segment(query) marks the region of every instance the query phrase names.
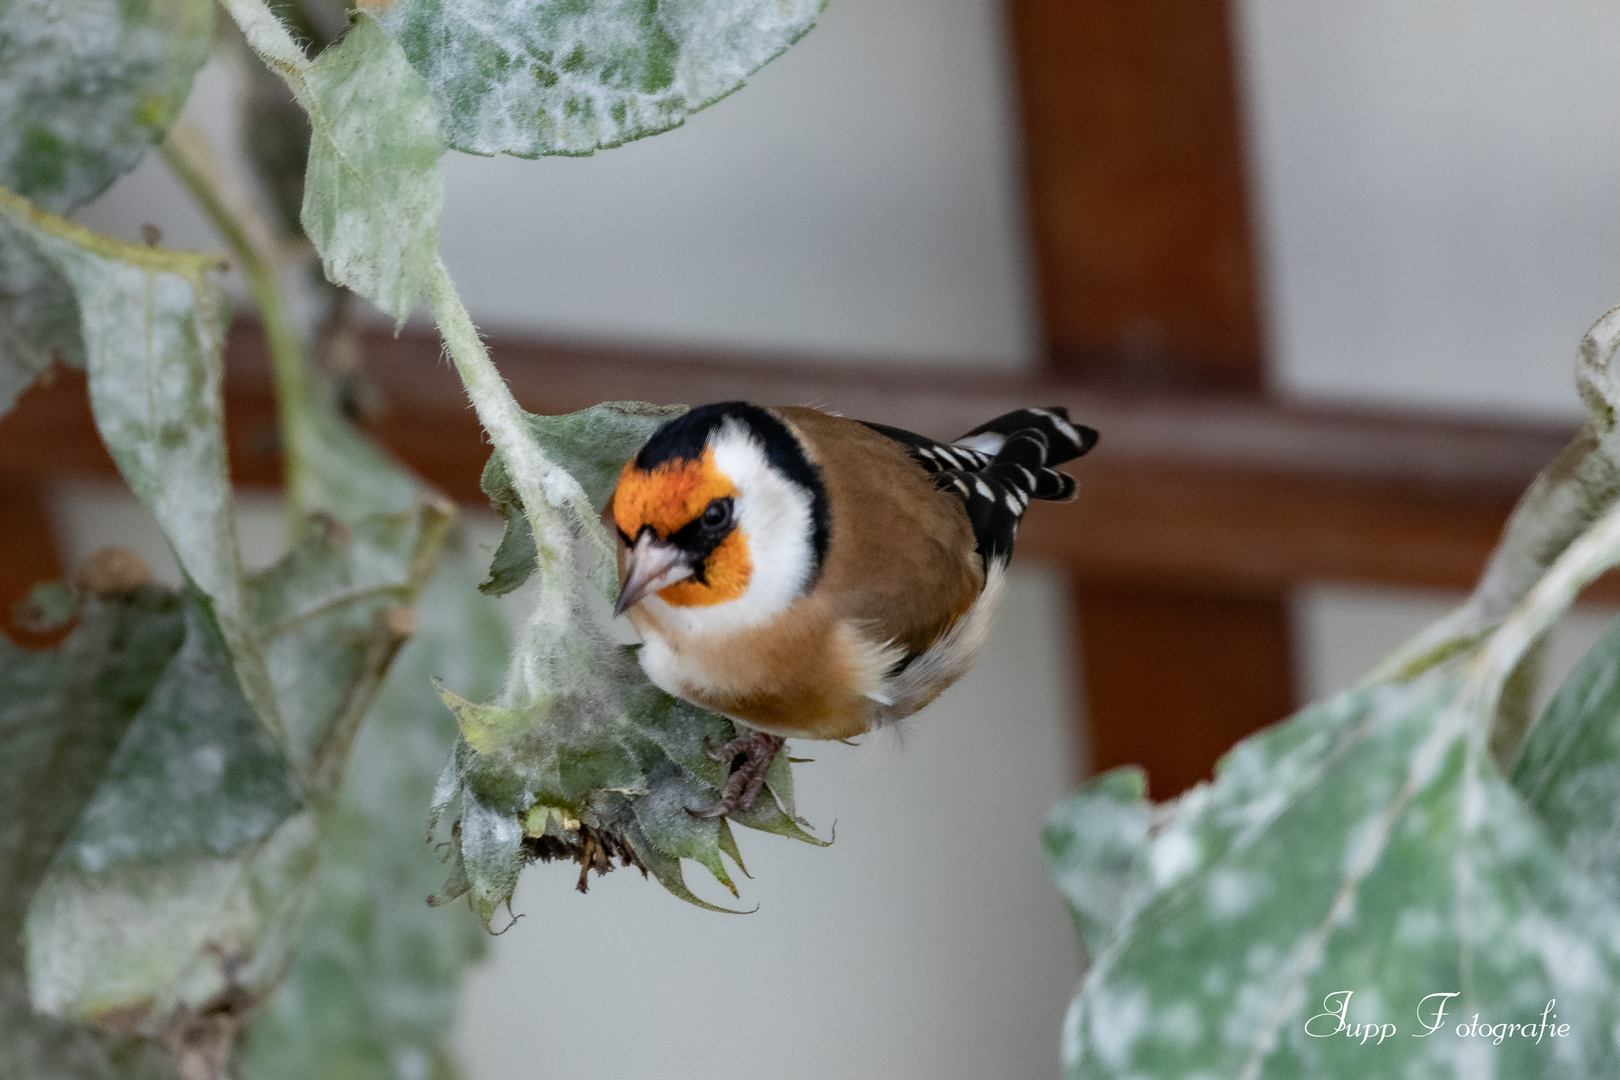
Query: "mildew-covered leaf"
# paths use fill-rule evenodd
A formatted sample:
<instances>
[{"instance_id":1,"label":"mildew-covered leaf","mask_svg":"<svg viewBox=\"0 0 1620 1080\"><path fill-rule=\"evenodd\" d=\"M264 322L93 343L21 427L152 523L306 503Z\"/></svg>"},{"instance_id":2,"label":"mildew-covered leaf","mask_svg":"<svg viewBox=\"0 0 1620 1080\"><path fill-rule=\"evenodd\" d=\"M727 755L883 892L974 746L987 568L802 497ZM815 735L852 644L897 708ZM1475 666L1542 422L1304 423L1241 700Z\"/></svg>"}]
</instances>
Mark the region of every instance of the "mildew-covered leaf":
<instances>
[{"instance_id":1,"label":"mildew-covered leaf","mask_svg":"<svg viewBox=\"0 0 1620 1080\"><path fill-rule=\"evenodd\" d=\"M456 737L454 721L433 693L428 680L439 676L481 698L498 689L506 648L505 626L491 602L475 591L479 568L466 556L448 556L418 601L421 628L401 650L356 739L339 806L326 827L316 906L287 978L248 1029L239 1068L247 1080L345 1080L357 1076L402 1080L452 1076L451 1034L459 975L485 952L487 937L476 921L431 910L422 899L442 881L444 869L424 843L418 809L428 800L447 749Z\"/></svg>"},{"instance_id":2,"label":"mildew-covered leaf","mask_svg":"<svg viewBox=\"0 0 1620 1080\"><path fill-rule=\"evenodd\" d=\"M340 414L328 395L315 390L299 413L298 422L303 428L296 467L286 479L298 506L339 521L354 523L368 516L397 514L423 502L442 502L442 498L369 439Z\"/></svg>"},{"instance_id":3,"label":"mildew-covered leaf","mask_svg":"<svg viewBox=\"0 0 1620 1080\"><path fill-rule=\"evenodd\" d=\"M1529 734L1513 775L1514 786L1538 815L1567 858L1620 900L1620 621L1613 624L1566 679Z\"/></svg>"},{"instance_id":4,"label":"mildew-covered leaf","mask_svg":"<svg viewBox=\"0 0 1620 1080\"><path fill-rule=\"evenodd\" d=\"M309 66L307 82L313 131L301 218L305 232L320 253L327 278L367 298L402 324L421 294L436 257L443 187L437 163L444 150L431 100L399 48L368 16L360 15L340 44L324 52Z\"/></svg>"},{"instance_id":5,"label":"mildew-covered leaf","mask_svg":"<svg viewBox=\"0 0 1620 1080\"><path fill-rule=\"evenodd\" d=\"M1455 711L1465 669L1455 663L1407 684L1372 690L1324 755L1319 732L1298 739L1279 764L1316 778L1303 786L1250 785L1233 772L1184 798L1172 823L1150 838L1143 857L1149 893L1097 956L1064 1026L1066 1074L1079 1078L1196 1076L1354 1078L1379 1075L1609 1076L1620 1066L1610 1032L1620 1020L1620 909L1551 849L1541 828L1495 771L1476 731ZM1558 1045L1457 1038L1450 1023L1423 1040L1418 1008L1428 994L1449 993L1453 1018L1522 1023L1538 1020L1548 999L1573 1033ZM1401 1037L1367 1045L1337 1029L1333 1016L1305 1028L1331 994L1353 990L1350 1024L1394 1024ZM1098 845L1104 884L1119 844Z\"/></svg>"},{"instance_id":6,"label":"mildew-covered leaf","mask_svg":"<svg viewBox=\"0 0 1620 1080\"><path fill-rule=\"evenodd\" d=\"M252 627L235 533L223 430L222 351L227 310L213 277L217 258L120 243L49 215L7 192L0 192L0 214L24 232L72 286L78 300L93 412L100 435L129 487L154 514L184 573L207 597L249 701L273 737L282 738L279 713Z\"/></svg>"},{"instance_id":7,"label":"mildew-covered leaf","mask_svg":"<svg viewBox=\"0 0 1620 1080\"><path fill-rule=\"evenodd\" d=\"M479 154L508 153L523 157L586 154L679 126L691 114L740 88L744 80L811 30L826 0L583 0L569 3L558 0L392 0L379 15L433 91L447 141L456 149Z\"/></svg>"},{"instance_id":8,"label":"mildew-covered leaf","mask_svg":"<svg viewBox=\"0 0 1620 1080\"><path fill-rule=\"evenodd\" d=\"M366 517L350 527L331 521L311 531L284 559L248 583L255 629L282 713L292 721L291 762L269 741L241 690L225 646L199 597L189 609L187 642L151 695L36 901L28 928L36 1006L73 1017L135 1017L148 1034L161 1035L223 1011L231 1023L216 1036L226 1044L246 1015L279 981L311 905L319 830L315 812L330 803L358 724L393 654L412 629L412 604L434 561L448 523L442 510L426 507L396 515ZM294 765L317 802L307 806Z\"/></svg>"},{"instance_id":9,"label":"mildew-covered leaf","mask_svg":"<svg viewBox=\"0 0 1620 1080\"><path fill-rule=\"evenodd\" d=\"M316 830L289 764L263 730L238 684L225 643L200 596L192 593L184 606L185 639L142 702L92 799L57 852L29 907L26 925L30 987L35 1007L54 1016L118 1022L158 1036L177 1014L198 1015L226 1000L265 991L281 973L274 938L292 933L303 905L303 880L312 868Z\"/></svg>"},{"instance_id":10,"label":"mildew-covered leaf","mask_svg":"<svg viewBox=\"0 0 1620 1080\"><path fill-rule=\"evenodd\" d=\"M414 628L413 598L428 576L448 525L447 510L327 413L328 431L301 467L313 491L342 504L352 523L316 517L286 558L256 579L245 579L236 550L224 450L219 351L225 313L209 275L215 259L122 244L88 233L3 193L0 210L48 256L77 293L97 425L130 485L155 513L192 587L187 643L150 696L106 777L33 901L28 930L33 1003L46 1012L113 1023L163 1040L182 1068L212 1069L234 1043L236 1028L280 980L313 900L319 813L330 805L357 726L395 651ZM388 515L368 512L403 502L410 508ZM284 716L297 724L293 744Z\"/></svg>"},{"instance_id":11,"label":"mildew-covered leaf","mask_svg":"<svg viewBox=\"0 0 1620 1080\"><path fill-rule=\"evenodd\" d=\"M177 596L146 586L129 594L85 599L74 632L55 650L27 654L0 637L0 814L0 1058L0 1076L44 1080L155 1080L172 1077L172 1067L155 1045L136 1036L114 1036L79 1023L34 1014L27 998L22 937L23 917L51 860L93 795L120 741L181 645L185 627Z\"/></svg>"},{"instance_id":12,"label":"mildew-covered leaf","mask_svg":"<svg viewBox=\"0 0 1620 1080\"><path fill-rule=\"evenodd\" d=\"M395 514L365 516L349 526L328 517L314 518L304 538L284 558L251 581L250 590L259 640L286 729L288 752L317 788L323 791L337 783L351 742L395 652L414 629L413 599L429 578L450 522L448 507L427 506Z\"/></svg>"},{"instance_id":13,"label":"mildew-covered leaf","mask_svg":"<svg viewBox=\"0 0 1620 1080\"><path fill-rule=\"evenodd\" d=\"M224 0L224 5L264 63L283 78L310 118L311 135L300 222L321 257L327 279L367 298L401 324L409 314L435 267L443 187L437 164L444 147L432 98L398 45L368 15L358 14L341 42L310 62L285 28L259 0Z\"/></svg>"},{"instance_id":14,"label":"mildew-covered leaf","mask_svg":"<svg viewBox=\"0 0 1620 1080\"><path fill-rule=\"evenodd\" d=\"M1215 783L1194 788L1150 826L1141 856L1117 830L1102 843L1070 848L1080 865L1066 880L1089 910L1108 909L1122 879L1131 897L1116 931L1102 942L1064 1025L1064 1060L1069 1076L1092 1079L1227 1076L1242 1078L1408 1076L1606 1077L1620 1070L1620 903L1560 852L1558 843L1498 772L1490 746L1492 724L1513 673L1577 593L1620 558L1620 509L1611 509L1565 549L1495 632L1406 681L1371 682L1239 744L1220 766ZM1553 1011L1556 1035L1523 1033Z\"/></svg>"},{"instance_id":15,"label":"mildew-covered leaf","mask_svg":"<svg viewBox=\"0 0 1620 1080\"><path fill-rule=\"evenodd\" d=\"M25 232L0 218L0 416L4 415L28 386L55 363L83 369L83 348L79 333L79 310L71 288L52 264L37 250Z\"/></svg>"},{"instance_id":16,"label":"mildew-covered leaf","mask_svg":"<svg viewBox=\"0 0 1620 1080\"><path fill-rule=\"evenodd\" d=\"M1095 956L1146 896L1148 881L1146 854L1153 811L1146 799L1146 774L1138 767L1122 767L1098 776L1054 808L1042 833L1049 871L1063 895L1088 956Z\"/></svg>"},{"instance_id":17,"label":"mildew-covered leaf","mask_svg":"<svg viewBox=\"0 0 1620 1080\"><path fill-rule=\"evenodd\" d=\"M0 0L0 184L55 212L64 213L98 196L117 178L133 169L163 136L188 97L195 76L207 57L213 29L213 4L206 0Z\"/></svg>"},{"instance_id":18,"label":"mildew-covered leaf","mask_svg":"<svg viewBox=\"0 0 1620 1080\"><path fill-rule=\"evenodd\" d=\"M659 405L641 402L608 402L569 414L549 415L524 414L530 435L550 460L571 474L580 484L594 514L600 514L610 497L624 465L659 427L687 410L685 405ZM488 579L479 587L493 595L504 595L523 585L535 568L536 550L531 528L503 460L498 453L491 456L481 476L482 489L505 520L505 532L493 558ZM582 514L583 528L601 530L593 515Z\"/></svg>"}]
</instances>

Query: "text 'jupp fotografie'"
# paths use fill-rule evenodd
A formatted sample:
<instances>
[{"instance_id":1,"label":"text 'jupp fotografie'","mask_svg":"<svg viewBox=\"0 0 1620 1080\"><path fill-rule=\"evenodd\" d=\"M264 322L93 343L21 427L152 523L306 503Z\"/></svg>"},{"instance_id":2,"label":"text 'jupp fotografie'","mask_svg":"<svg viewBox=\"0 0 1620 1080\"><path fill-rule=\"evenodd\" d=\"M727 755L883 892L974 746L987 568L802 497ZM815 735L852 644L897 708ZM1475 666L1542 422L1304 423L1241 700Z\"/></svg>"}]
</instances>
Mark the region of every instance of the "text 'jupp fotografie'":
<instances>
[{"instance_id":1,"label":"text 'jupp fotografie'","mask_svg":"<svg viewBox=\"0 0 1620 1080\"><path fill-rule=\"evenodd\" d=\"M1416 1012L1419 1030L1407 1032L1413 1037L1424 1038L1449 1029L1459 1038L1485 1038L1498 1045L1508 1039L1528 1039L1540 1044L1544 1038L1564 1038L1570 1034L1570 1024L1557 1022L1556 999L1549 1000L1538 1020L1522 1023L1482 1021L1478 1012L1467 1020L1449 1024L1447 1014L1453 998L1460 996L1460 992L1444 992L1426 995L1417 1003ZM1399 1033L1397 1025L1389 1022L1373 1023L1352 1023L1347 1019L1355 990L1341 990L1328 994L1323 1001L1324 1011L1305 1021L1304 1032L1314 1038L1344 1037L1365 1044L1370 1041L1380 1044Z\"/></svg>"}]
</instances>

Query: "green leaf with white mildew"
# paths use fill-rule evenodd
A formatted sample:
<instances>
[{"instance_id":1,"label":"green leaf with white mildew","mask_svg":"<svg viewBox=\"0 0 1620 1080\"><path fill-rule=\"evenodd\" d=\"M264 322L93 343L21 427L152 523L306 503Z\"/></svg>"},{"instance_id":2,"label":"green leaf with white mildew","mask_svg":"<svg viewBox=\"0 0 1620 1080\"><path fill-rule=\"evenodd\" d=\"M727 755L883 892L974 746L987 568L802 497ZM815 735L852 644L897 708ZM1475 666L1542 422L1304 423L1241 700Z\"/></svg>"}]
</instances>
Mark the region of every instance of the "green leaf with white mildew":
<instances>
[{"instance_id":1,"label":"green leaf with white mildew","mask_svg":"<svg viewBox=\"0 0 1620 1080\"><path fill-rule=\"evenodd\" d=\"M60 214L88 202L133 168L164 135L188 97L195 75L208 56L215 14L211 0L0 0L0 185ZM82 369L84 358L72 288L20 227L0 220L0 416L53 361Z\"/></svg>"},{"instance_id":2,"label":"green leaf with white mildew","mask_svg":"<svg viewBox=\"0 0 1620 1080\"><path fill-rule=\"evenodd\" d=\"M390 515L369 515L349 525L322 515L310 520L305 537L280 561L252 579L249 586L257 635L285 728L289 753L311 784L324 791L337 784L357 729L393 658L416 621L411 608L418 591L427 584L450 525L450 507L428 505Z\"/></svg>"},{"instance_id":3,"label":"green leaf with white mildew","mask_svg":"<svg viewBox=\"0 0 1620 1080\"><path fill-rule=\"evenodd\" d=\"M1567 678L1528 735L1513 775L1514 785L1539 816L1568 859L1620 900L1620 623L1612 624Z\"/></svg>"},{"instance_id":4,"label":"green leaf with white mildew","mask_svg":"<svg viewBox=\"0 0 1620 1080\"><path fill-rule=\"evenodd\" d=\"M243 694L223 642L200 596L188 608L186 643L146 701L91 805L85 810L34 903L29 922L30 967L35 1004L51 1013L79 1018L134 1017L151 1036L210 1015L222 1000L257 1002L276 987L312 904L319 829L315 812L330 803L361 716L409 628L395 620L412 605L442 541L447 519L429 506L417 511L313 529L283 560L248 582L256 629L282 713L291 720L291 762L269 741Z\"/></svg>"},{"instance_id":5,"label":"green leaf with white mildew","mask_svg":"<svg viewBox=\"0 0 1620 1080\"><path fill-rule=\"evenodd\" d=\"M1380 687L1316 710L1244 744L1217 783L1184 796L1170 825L1142 845L1148 889L1115 936L1101 947L1064 1025L1066 1075L1077 1078L1288 1077L1358 1080L1371 1075L1561 1077L1617 1075L1620 1055L1609 1033L1620 1021L1620 907L1553 849L1540 825L1496 772L1479 734L1482 717L1458 712L1465 667L1453 663L1406 685ZM1417 1008L1426 995L1454 991L1453 1017L1520 1023L1536 1020L1549 999L1574 1035L1556 1047L1455 1037L1451 1025L1422 1040ZM1331 994L1352 989L1350 1024L1395 1024L1401 1036L1377 1046L1338 1032L1333 1017L1305 1028Z\"/></svg>"},{"instance_id":6,"label":"green leaf with white mildew","mask_svg":"<svg viewBox=\"0 0 1620 1080\"><path fill-rule=\"evenodd\" d=\"M296 933L317 838L315 824L288 763L261 727L239 686L223 639L200 597L192 592L184 604L184 639L137 711L89 804L60 848L29 906L26 927L30 991L37 1010L70 1019L115 1022L157 1037L240 996L263 993L279 976L286 939Z\"/></svg>"},{"instance_id":7,"label":"green leaf with white mildew","mask_svg":"<svg viewBox=\"0 0 1620 1080\"><path fill-rule=\"evenodd\" d=\"M368 16L360 15L338 47L328 49L310 65L307 80L313 131L301 218L305 232L320 253L328 279L366 297L402 324L421 293L436 256L443 187L437 163L444 150L431 100L399 48Z\"/></svg>"},{"instance_id":8,"label":"green leaf with white mildew","mask_svg":"<svg viewBox=\"0 0 1620 1080\"><path fill-rule=\"evenodd\" d=\"M1042 833L1050 873L1066 900L1078 934L1089 956L1096 956L1145 897L1148 883L1147 840L1154 816L1153 809L1145 800L1147 774L1138 766L1116 768L1097 777L1054 808Z\"/></svg>"},{"instance_id":9,"label":"green leaf with white mildew","mask_svg":"<svg viewBox=\"0 0 1620 1080\"><path fill-rule=\"evenodd\" d=\"M677 127L691 114L742 87L744 80L812 29L826 0L576 0L456 0L392 0L379 15L433 91L446 138L453 148L478 154L510 153L521 157L586 154Z\"/></svg>"},{"instance_id":10,"label":"green leaf with white mildew","mask_svg":"<svg viewBox=\"0 0 1620 1080\"><path fill-rule=\"evenodd\" d=\"M213 5L207 0L0 0L0 184L59 214L88 202L141 162L147 151L159 142L189 96L194 77L207 58L213 31Z\"/></svg>"},{"instance_id":11,"label":"green leaf with white mildew","mask_svg":"<svg viewBox=\"0 0 1620 1080\"><path fill-rule=\"evenodd\" d=\"M70 285L38 250L24 231L0 218L0 416L4 415L28 386L55 363L82 369L84 365L83 347L79 332L79 310Z\"/></svg>"},{"instance_id":12,"label":"green leaf with white mildew","mask_svg":"<svg viewBox=\"0 0 1620 1080\"><path fill-rule=\"evenodd\" d=\"M460 975L487 950L487 937L475 920L432 910L422 899L443 881L443 868L423 841L419 807L428 801L446 751L456 737L454 721L433 693L429 681L437 675L480 697L498 689L506 648L505 625L491 601L475 592L479 569L469 557L449 555L418 601L422 627L399 654L357 737L340 804L326 827L316 907L286 980L248 1029L239 1068L246 1080L344 1080L356 1076L399 1079L452 1076L451 1035Z\"/></svg>"},{"instance_id":13,"label":"green leaf with white mildew","mask_svg":"<svg viewBox=\"0 0 1620 1080\"><path fill-rule=\"evenodd\" d=\"M174 1076L171 1065L153 1043L134 1035L116 1036L80 1023L34 1014L28 1000L21 933L23 918L46 869L95 792L119 743L180 647L185 630L177 596L147 586L127 595L86 598L75 631L55 650L28 654L0 638L0 797L0 1033L0 1076L41 1080L157 1080Z\"/></svg>"},{"instance_id":14,"label":"green leaf with white mildew","mask_svg":"<svg viewBox=\"0 0 1620 1080\"><path fill-rule=\"evenodd\" d=\"M254 636L236 539L223 433L222 348L228 311L213 276L217 258L120 243L53 217L7 192L0 192L0 214L25 232L74 289L81 315L80 332L86 351L91 404L98 431L129 487L155 515L184 573L207 596L249 700L273 737L282 739L279 712Z\"/></svg>"},{"instance_id":15,"label":"green leaf with white mildew","mask_svg":"<svg viewBox=\"0 0 1620 1080\"><path fill-rule=\"evenodd\" d=\"M1604 660L1595 658L1534 735L1519 780L1540 806L1554 810L1545 823L1498 772L1490 749L1491 727L1514 671L1584 586L1620 559L1620 509L1611 508L1563 552L1495 632L1406 681L1373 681L1242 742L1221 762L1214 785L1201 785L1147 819L1121 780L1089 793L1090 805L1115 817L1079 823L1051 852L1079 912L1082 929L1095 959L1064 1024L1066 1074L1091 1080L1225 1076L1248 1080L1393 1076L1610 1077L1620 1069L1620 899L1587 874L1574 838L1600 816L1587 808L1578 821L1552 792L1581 774L1567 752L1578 706L1598 704ZM1539 1020L1549 1002L1568 1032L1552 1043L1456 1034L1455 1020L1516 1025ZM1421 1036L1444 993L1452 1020ZM1369 1045L1360 1036L1385 1027L1400 1036ZM1351 994L1343 1028L1334 1014Z\"/></svg>"},{"instance_id":16,"label":"green leaf with white mildew","mask_svg":"<svg viewBox=\"0 0 1620 1080\"><path fill-rule=\"evenodd\" d=\"M444 148L432 99L398 45L367 15L358 13L343 40L310 62L277 18L259 0L224 0L224 5L264 63L283 78L310 118L311 133L301 219L304 231L320 254L327 279L369 299L401 324L409 314L435 267L443 187L437 163Z\"/></svg>"},{"instance_id":17,"label":"green leaf with white mildew","mask_svg":"<svg viewBox=\"0 0 1620 1080\"><path fill-rule=\"evenodd\" d=\"M341 473L364 488L345 500L352 522L317 515L284 560L252 579L244 577L235 545L225 456L220 378L223 305L210 277L216 259L117 243L68 224L4 192L0 212L26 233L76 290L97 426L130 486L154 512L190 584L186 642L132 725L108 774L34 897L28 927L30 984L35 1007L56 1015L110 1022L166 1041L181 1068L207 1069L234 1044L236 1029L280 980L313 901L320 814L330 808L355 731L392 658L412 628L414 596L428 578L448 527L448 509L347 431L336 426L302 467L320 481ZM391 514L368 512L403 502L410 505Z\"/></svg>"},{"instance_id":18,"label":"green leaf with white mildew","mask_svg":"<svg viewBox=\"0 0 1620 1080\"><path fill-rule=\"evenodd\" d=\"M529 433L547 457L578 480L593 514L580 516L583 528L601 530L595 519L610 498L623 467L658 427L686 411L685 405L658 405L640 402L608 402L569 414L555 415L524 414ZM504 595L523 585L535 568L536 550L530 526L503 460L497 453L488 460L481 477L482 489L505 520L505 532L492 560L489 578L480 588L493 595ZM603 533L602 544L611 543Z\"/></svg>"}]
</instances>

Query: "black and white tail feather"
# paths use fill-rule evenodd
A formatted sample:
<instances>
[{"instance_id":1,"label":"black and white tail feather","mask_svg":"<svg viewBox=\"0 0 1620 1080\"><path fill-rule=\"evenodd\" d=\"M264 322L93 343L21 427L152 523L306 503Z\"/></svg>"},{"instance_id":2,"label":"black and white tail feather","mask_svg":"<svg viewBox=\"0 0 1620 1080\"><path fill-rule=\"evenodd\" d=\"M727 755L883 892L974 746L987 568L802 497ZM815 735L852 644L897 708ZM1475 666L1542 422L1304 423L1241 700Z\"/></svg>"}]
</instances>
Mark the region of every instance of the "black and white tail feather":
<instances>
[{"instance_id":1,"label":"black and white tail feather","mask_svg":"<svg viewBox=\"0 0 1620 1080\"><path fill-rule=\"evenodd\" d=\"M1092 429L1071 422L1064 407L1025 408L994 418L948 445L898 428L870 423L866 425L902 445L916 462L932 475L936 487L961 499L970 519L978 549L987 566L1009 559L1020 522L1031 500L1067 501L1076 495L1075 479L1053 468L1081 456L1097 445L1098 433Z\"/></svg>"}]
</instances>

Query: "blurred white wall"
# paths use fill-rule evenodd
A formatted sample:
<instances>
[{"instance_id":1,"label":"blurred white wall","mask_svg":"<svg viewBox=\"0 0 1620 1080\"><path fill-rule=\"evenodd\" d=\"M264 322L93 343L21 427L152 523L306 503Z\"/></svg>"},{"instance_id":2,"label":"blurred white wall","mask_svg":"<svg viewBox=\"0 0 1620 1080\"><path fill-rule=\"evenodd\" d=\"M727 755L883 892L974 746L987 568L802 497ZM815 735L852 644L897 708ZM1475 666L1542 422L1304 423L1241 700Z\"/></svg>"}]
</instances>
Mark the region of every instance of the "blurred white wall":
<instances>
[{"instance_id":1,"label":"blurred white wall","mask_svg":"<svg viewBox=\"0 0 1620 1080\"><path fill-rule=\"evenodd\" d=\"M1301 396L1510 413L1571 414L1579 409L1570 377L1575 347L1585 329L1620 299L1620 81L1613 77L1613 55L1620 42L1620 5L1596 0L1239 0L1238 43L1247 71L1249 133L1262 229L1273 372L1280 387Z\"/></svg>"}]
</instances>

